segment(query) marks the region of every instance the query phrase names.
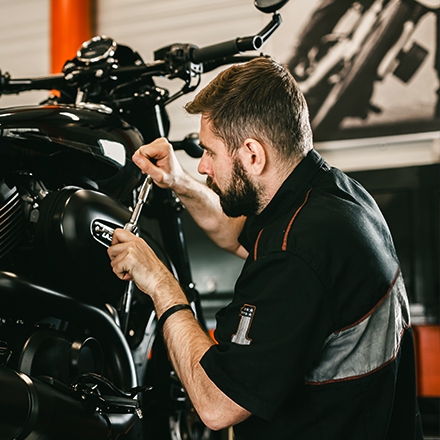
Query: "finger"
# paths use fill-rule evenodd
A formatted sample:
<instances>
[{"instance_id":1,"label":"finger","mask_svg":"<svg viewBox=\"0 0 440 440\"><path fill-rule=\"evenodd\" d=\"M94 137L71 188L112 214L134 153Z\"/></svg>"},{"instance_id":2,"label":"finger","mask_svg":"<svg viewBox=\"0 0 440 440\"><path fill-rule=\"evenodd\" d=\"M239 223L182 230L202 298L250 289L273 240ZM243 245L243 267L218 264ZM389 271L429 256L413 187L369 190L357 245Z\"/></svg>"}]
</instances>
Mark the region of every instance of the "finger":
<instances>
[{"instance_id":1,"label":"finger","mask_svg":"<svg viewBox=\"0 0 440 440\"><path fill-rule=\"evenodd\" d=\"M149 159L160 159L168 155L169 151L173 148L167 139L163 137L155 139L153 142L142 146L135 152Z\"/></svg>"},{"instance_id":2,"label":"finger","mask_svg":"<svg viewBox=\"0 0 440 440\"><path fill-rule=\"evenodd\" d=\"M131 232L121 228L116 228L113 233L112 240L112 246L113 246L119 243L125 243L136 239L138 237Z\"/></svg>"},{"instance_id":3,"label":"finger","mask_svg":"<svg viewBox=\"0 0 440 440\"><path fill-rule=\"evenodd\" d=\"M114 244L107 249L107 253L111 261L113 261L123 250L124 249L119 246L118 247L118 243Z\"/></svg>"},{"instance_id":4,"label":"finger","mask_svg":"<svg viewBox=\"0 0 440 440\"><path fill-rule=\"evenodd\" d=\"M133 159L145 165L150 166L167 157L172 149L171 145L166 138L159 138L152 142L152 143L141 146L133 155Z\"/></svg>"},{"instance_id":5,"label":"finger","mask_svg":"<svg viewBox=\"0 0 440 440\"><path fill-rule=\"evenodd\" d=\"M132 277L127 266L126 258L127 254L125 247L116 252L108 251L111 260L110 263L113 271L117 277L123 280L132 280ZM117 246L113 247L116 248Z\"/></svg>"},{"instance_id":6,"label":"finger","mask_svg":"<svg viewBox=\"0 0 440 440\"><path fill-rule=\"evenodd\" d=\"M154 166L150 159L143 155L139 151L136 151L132 157L132 159L135 164L143 173L151 175L151 170Z\"/></svg>"},{"instance_id":7,"label":"finger","mask_svg":"<svg viewBox=\"0 0 440 440\"><path fill-rule=\"evenodd\" d=\"M133 279L129 273L127 272L126 272L122 279L122 280L127 281L133 281Z\"/></svg>"}]
</instances>

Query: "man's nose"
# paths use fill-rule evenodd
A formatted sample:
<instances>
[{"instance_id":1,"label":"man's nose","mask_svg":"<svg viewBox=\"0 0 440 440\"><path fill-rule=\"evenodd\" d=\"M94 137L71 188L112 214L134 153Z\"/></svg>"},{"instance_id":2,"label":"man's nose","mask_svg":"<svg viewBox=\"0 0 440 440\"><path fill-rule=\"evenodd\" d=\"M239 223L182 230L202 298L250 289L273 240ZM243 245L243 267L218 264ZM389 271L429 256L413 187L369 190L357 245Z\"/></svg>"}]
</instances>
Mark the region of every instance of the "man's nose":
<instances>
[{"instance_id":1,"label":"man's nose","mask_svg":"<svg viewBox=\"0 0 440 440\"><path fill-rule=\"evenodd\" d=\"M203 175L207 175L209 172L210 168L208 159L205 150L199 162L198 167L198 172Z\"/></svg>"}]
</instances>

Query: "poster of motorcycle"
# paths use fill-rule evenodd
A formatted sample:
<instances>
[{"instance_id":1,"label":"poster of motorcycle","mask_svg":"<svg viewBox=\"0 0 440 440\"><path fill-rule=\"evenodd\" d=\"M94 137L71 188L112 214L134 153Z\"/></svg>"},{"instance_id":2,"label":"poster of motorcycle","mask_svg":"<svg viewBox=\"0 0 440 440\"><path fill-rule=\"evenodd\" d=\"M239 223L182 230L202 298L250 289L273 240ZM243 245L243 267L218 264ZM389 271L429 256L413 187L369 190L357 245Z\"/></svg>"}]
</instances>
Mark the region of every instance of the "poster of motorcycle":
<instances>
[{"instance_id":1,"label":"poster of motorcycle","mask_svg":"<svg viewBox=\"0 0 440 440\"><path fill-rule=\"evenodd\" d=\"M357 2L346 0L314 0L290 3L284 16L282 61L287 64L298 82L308 102L316 141L402 134L438 130L440 118L439 95L439 14L440 2L436 0L361 0Z\"/></svg>"}]
</instances>

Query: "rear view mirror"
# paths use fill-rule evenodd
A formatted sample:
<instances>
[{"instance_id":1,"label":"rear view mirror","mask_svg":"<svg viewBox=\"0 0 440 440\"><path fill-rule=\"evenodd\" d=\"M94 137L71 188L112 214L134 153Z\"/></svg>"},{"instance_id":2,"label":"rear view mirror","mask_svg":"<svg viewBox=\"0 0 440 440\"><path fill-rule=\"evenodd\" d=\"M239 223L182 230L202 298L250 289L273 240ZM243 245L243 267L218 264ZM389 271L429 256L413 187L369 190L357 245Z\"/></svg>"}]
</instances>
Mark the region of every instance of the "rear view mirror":
<instances>
[{"instance_id":1,"label":"rear view mirror","mask_svg":"<svg viewBox=\"0 0 440 440\"><path fill-rule=\"evenodd\" d=\"M275 12L283 7L289 0L254 0L254 4L256 8L262 12L267 13L271 13Z\"/></svg>"}]
</instances>

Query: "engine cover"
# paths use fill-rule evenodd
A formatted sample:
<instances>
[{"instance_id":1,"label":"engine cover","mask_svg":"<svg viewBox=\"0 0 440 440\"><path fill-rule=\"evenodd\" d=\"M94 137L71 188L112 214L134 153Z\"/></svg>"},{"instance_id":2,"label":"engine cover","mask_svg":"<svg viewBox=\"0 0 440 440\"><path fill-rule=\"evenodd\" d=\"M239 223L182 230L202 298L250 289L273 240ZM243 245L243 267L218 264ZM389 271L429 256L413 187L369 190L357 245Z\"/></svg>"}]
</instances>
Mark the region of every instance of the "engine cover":
<instances>
[{"instance_id":1,"label":"engine cover","mask_svg":"<svg viewBox=\"0 0 440 440\"><path fill-rule=\"evenodd\" d=\"M107 252L107 248L111 241L111 231L118 227L123 227L130 217L131 213L126 207L108 196L96 191L69 187L50 194L43 200L35 235L35 262L39 281L65 292L71 296L93 304L116 303L123 294L128 283L120 280L113 272ZM140 233L161 258L165 259L164 254L156 243L144 232Z\"/></svg>"}]
</instances>

